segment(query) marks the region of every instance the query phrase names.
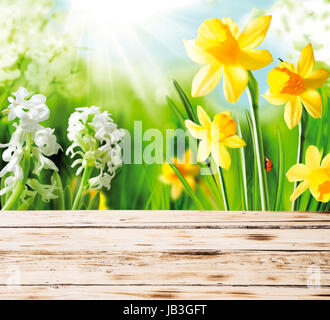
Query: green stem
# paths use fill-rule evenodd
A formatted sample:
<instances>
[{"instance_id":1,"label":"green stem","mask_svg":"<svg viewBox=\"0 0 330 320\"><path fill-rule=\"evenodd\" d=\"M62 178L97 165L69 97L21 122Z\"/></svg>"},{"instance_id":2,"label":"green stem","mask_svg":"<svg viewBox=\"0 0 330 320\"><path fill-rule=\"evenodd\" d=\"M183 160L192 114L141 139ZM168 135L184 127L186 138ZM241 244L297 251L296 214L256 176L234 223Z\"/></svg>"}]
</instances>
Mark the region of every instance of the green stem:
<instances>
[{"instance_id":1,"label":"green stem","mask_svg":"<svg viewBox=\"0 0 330 320\"><path fill-rule=\"evenodd\" d=\"M93 169L93 167L86 167L84 171L82 179L77 193L72 207L72 210L77 210L81 201L84 192L87 188L89 179Z\"/></svg>"},{"instance_id":2,"label":"green stem","mask_svg":"<svg viewBox=\"0 0 330 320\"><path fill-rule=\"evenodd\" d=\"M244 200L243 205L243 209L245 210L249 210L249 207L247 185L246 165L245 158L245 153L244 148L240 148L239 153L240 153L241 169L241 173L243 192L243 198ZM242 134L239 119L237 116L237 131L239 136L242 137Z\"/></svg>"},{"instance_id":3,"label":"green stem","mask_svg":"<svg viewBox=\"0 0 330 320\"><path fill-rule=\"evenodd\" d=\"M229 207L228 202L226 188L224 183L223 172L222 174L222 169L217 165L218 174L219 176L219 180L222 196L223 197L224 209L225 211L229 211Z\"/></svg>"},{"instance_id":4,"label":"green stem","mask_svg":"<svg viewBox=\"0 0 330 320\"><path fill-rule=\"evenodd\" d=\"M298 126L298 138L297 159L297 163L302 163L303 161L304 148L308 125L308 121L309 119L306 111L303 107L303 112L301 120ZM299 199L298 199L292 202L292 204L291 211L295 211L298 210L299 204ZM299 182L295 182L294 187L294 191L297 187Z\"/></svg>"},{"instance_id":5,"label":"green stem","mask_svg":"<svg viewBox=\"0 0 330 320\"><path fill-rule=\"evenodd\" d=\"M255 143L255 145L258 174L259 187L261 199L261 207L263 211L269 211L269 197L267 184L266 173L264 167L264 154L262 136L260 123L259 118L258 90L258 85L256 80L251 72L249 70L249 75L248 88L247 92L250 104L251 119L252 119L253 138Z\"/></svg>"},{"instance_id":6,"label":"green stem","mask_svg":"<svg viewBox=\"0 0 330 320\"><path fill-rule=\"evenodd\" d=\"M56 187L56 189L55 194L56 194L58 198L53 200L54 208L56 210L65 210L65 206L64 193L61 179L57 171L54 171L52 178L52 183L55 183Z\"/></svg>"},{"instance_id":7,"label":"green stem","mask_svg":"<svg viewBox=\"0 0 330 320\"><path fill-rule=\"evenodd\" d=\"M2 210L11 210L15 204L16 204L20 197L25 187L27 181L30 168L31 156L31 150L32 144L31 137L31 133L27 133L26 138L26 144L24 150L23 164L22 167L23 173L23 177L22 181L18 181L15 186L11 195L7 201L6 202Z\"/></svg>"}]
</instances>

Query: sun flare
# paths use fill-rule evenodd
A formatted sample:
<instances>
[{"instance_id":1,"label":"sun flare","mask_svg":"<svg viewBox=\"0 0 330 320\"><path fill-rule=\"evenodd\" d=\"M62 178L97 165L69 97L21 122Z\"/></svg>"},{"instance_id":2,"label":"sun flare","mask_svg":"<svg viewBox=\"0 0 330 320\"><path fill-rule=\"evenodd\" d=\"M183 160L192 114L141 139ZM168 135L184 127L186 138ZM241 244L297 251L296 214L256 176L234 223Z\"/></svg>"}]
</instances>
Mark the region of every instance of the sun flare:
<instances>
[{"instance_id":1,"label":"sun flare","mask_svg":"<svg viewBox=\"0 0 330 320\"><path fill-rule=\"evenodd\" d=\"M153 16L161 12L163 13L167 11L183 7L192 2L188 0L183 0L179 1L175 0L160 1L150 0L138 0L140 1L132 0L92 0L94 1L86 0L69 0L70 8L73 11L87 16L88 20L87 24L108 25L120 25L126 27L138 24L144 24L148 18Z\"/></svg>"}]
</instances>

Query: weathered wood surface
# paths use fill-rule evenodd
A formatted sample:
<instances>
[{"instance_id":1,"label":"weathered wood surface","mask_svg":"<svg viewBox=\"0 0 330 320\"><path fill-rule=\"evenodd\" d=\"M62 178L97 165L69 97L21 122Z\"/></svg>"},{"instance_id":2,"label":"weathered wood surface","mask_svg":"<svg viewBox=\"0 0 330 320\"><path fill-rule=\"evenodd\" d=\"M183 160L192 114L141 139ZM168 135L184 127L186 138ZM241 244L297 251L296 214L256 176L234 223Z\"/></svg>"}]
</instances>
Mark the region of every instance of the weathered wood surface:
<instances>
[{"instance_id":1,"label":"weathered wood surface","mask_svg":"<svg viewBox=\"0 0 330 320\"><path fill-rule=\"evenodd\" d=\"M0 299L156 299L246 299L250 298L267 299L330 299L330 215L319 213L195 212L110 211L106 212L12 212L0 214Z\"/></svg>"}]
</instances>

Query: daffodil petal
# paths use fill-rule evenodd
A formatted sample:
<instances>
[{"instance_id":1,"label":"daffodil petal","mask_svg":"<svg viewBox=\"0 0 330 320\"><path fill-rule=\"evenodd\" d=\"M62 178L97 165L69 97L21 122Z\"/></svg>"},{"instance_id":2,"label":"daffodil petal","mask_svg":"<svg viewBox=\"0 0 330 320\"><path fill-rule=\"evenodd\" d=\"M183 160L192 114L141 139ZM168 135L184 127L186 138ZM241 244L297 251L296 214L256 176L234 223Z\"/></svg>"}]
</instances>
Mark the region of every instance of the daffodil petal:
<instances>
[{"instance_id":1,"label":"daffodil petal","mask_svg":"<svg viewBox=\"0 0 330 320\"><path fill-rule=\"evenodd\" d=\"M208 127L211 126L211 121L208 115L205 111L201 106L197 106L197 113L200 124L204 127Z\"/></svg>"},{"instance_id":2,"label":"daffodil petal","mask_svg":"<svg viewBox=\"0 0 330 320\"><path fill-rule=\"evenodd\" d=\"M316 71L304 79L305 87L309 89L317 89L321 87L328 78L329 74L327 70L322 68L317 70Z\"/></svg>"},{"instance_id":3,"label":"daffodil petal","mask_svg":"<svg viewBox=\"0 0 330 320\"><path fill-rule=\"evenodd\" d=\"M225 40L226 36L225 28L221 19L215 18L213 19L209 19L204 21L201 25L198 30L198 36L195 41L197 41L195 43L206 50L217 45L221 41Z\"/></svg>"},{"instance_id":4,"label":"daffodil petal","mask_svg":"<svg viewBox=\"0 0 330 320\"><path fill-rule=\"evenodd\" d=\"M200 162L202 162L206 160L209 156L211 151L211 147L209 141L206 139L202 140L201 140L198 147L197 161Z\"/></svg>"},{"instance_id":5,"label":"daffodil petal","mask_svg":"<svg viewBox=\"0 0 330 320\"><path fill-rule=\"evenodd\" d=\"M295 127L301 120L302 112L302 106L300 100L296 97L292 97L287 103L285 106L284 115L284 119L289 129L291 129Z\"/></svg>"},{"instance_id":6,"label":"daffodil petal","mask_svg":"<svg viewBox=\"0 0 330 320\"><path fill-rule=\"evenodd\" d=\"M322 115L322 100L321 96L318 91L314 90L310 90L303 92L300 96L300 97L305 107L312 117L316 118L320 118Z\"/></svg>"},{"instance_id":7,"label":"daffodil petal","mask_svg":"<svg viewBox=\"0 0 330 320\"><path fill-rule=\"evenodd\" d=\"M159 176L159 180L163 183L166 184L170 184L173 182L166 177L164 176Z\"/></svg>"},{"instance_id":8,"label":"daffodil petal","mask_svg":"<svg viewBox=\"0 0 330 320\"><path fill-rule=\"evenodd\" d=\"M207 134L207 130L206 128L199 125L198 125L190 120L186 120L185 123L185 125L192 137L193 137L196 139L201 139L206 138Z\"/></svg>"},{"instance_id":9,"label":"daffodil petal","mask_svg":"<svg viewBox=\"0 0 330 320\"><path fill-rule=\"evenodd\" d=\"M194 77L192 85L192 96L195 97L204 96L211 92L218 84L221 79L221 78L223 71L223 67L219 65L217 65L211 64L213 65L208 65L201 68L195 77Z\"/></svg>"},{"instance_id":10,"label":"daffodil petal","mask_svg":"<svg viewBox=\"0 0 330 320\"><path fill-rule=\"evenodd\" d=\"M314 186L310 185L310 191L312 195L317 201L321 201L320 194L319 189L318 191L317 186Z\"/></svg>"},{"instance_id":11,"label":"daffodil petal","mask_svg":"<svg viewBox=\"0 0 330 320\"><path fill-rule=\"evenodd\" d=\"M173 183L171 190L171 196L172 200L177 200L180 196L182 192L183 188L182 184L180 183L182 182L178 182L174 184Z\"/></svg>"},{"instance_id":12,"label":"daffodil petal","mask_svg":"<svg viewBox=\"0 0 330 320\"><path fill-rule=\"evenodd\" d=\"M292 72L297 73L297 69L295 65L291 63L283 61L283 62L280 63L278 67L281 68L285 68Z\"/></svg>"},{"instance_id":13,"label":"daffodil petal","mask_svg":"<svg viewBox=\"0 0 330 320\"><path fill-rule=\"evenodd\" d=\"M188 176L187 175L186 180L188 184L191 188L194 192L196 188L196 182L194 178L190 176Z\"/></svg>"},{"instance_id":14,"label":"daffodil petal","mask_svg":"<svg viewBox=\"0 0 330 320\"><path fill-rule=\"evenodd\" d=\"M198 175L200 172L200 167L197 165L192 164L190 165L186 165L185 169L187 174L188 174L194 177Z\"/></svg>"},{"instance_id":15,"label":"daffodil petal","mask_svg":"<svg viewBox=\"0 0 330 320\"><path fill-rule=\"evenodd\" d=\"M240 53L239 59L238 61L241 66L245 69L250 70L257 70L262 68L266 66L272 62L273 61L273 57L272 56L268 50L260 49L256 49L258 50L242 50Z\"/></svg>"},{"instance_id":16,"label":"daffodil petal","mask_svg":"<svg viewBox=\"0 0 330 320\"><path fill-rule=\"evenodd\" d=\"M234 22L234 20L228 17L226 17L221 19L223 23L223 24L228 26L231 32L235 39L238 37L239 33L239 29L238 25Z\"/></svg>"},{"instance_id":17,"label":"daffodil petal","mask_svg":"<svg viewBox=\"0 0 330 320\"><path fill-rule=\"evenodd\" d=\"M291 202L295 201L301 194L307 190L309 186L309 182L306 180L304 181L298 185L298 186L294 191L291 196L290 199Z\"/></svg>"},{"instance_id":18,"label":"daffodil petal","mask_svg":"<svg viewBox=\"0 0 330 320\"><path fill-rule=\"evenodd\" d=\"M267 33L271 21L271 17L270 15L266 15L255 19L249 23L239 36L238 38L238 42L239 44L241 49L252 49L257 47L264 39Z\"/></svg>"},{"instance_id":19,"label":"daffodil petal","mask_svg":"<svg viewBox=\"0 0 330 320\"><path fill-rule=\"evenodd\" d=\"M269 89L265 94L262 95L263 99L264 98L270 103L274 105L282 105L288 102L289 100L289 96L284 94L276 94L270 93Z\"/></svg>"},{"instance_id":20,"label":"daffodil petal","mask_svg":"<svg viewBox=\"0 0 330 320\"><path fill-rule=\"evenodd\" d=\"M288 180L291 182L293 182L305 180L307 179L309 174L310 174L310 170L306 165L302 164L296 164L290 168L286 175Z\"/></svg>"},{"instance_id":21,"label":"daffodil petal","mask_svg":"<svg viewBox=\"0 0 330 320\"><path fill-rule=\"evenodd\" d=\"M305 156L305 162L307 166L308 167L312 169L319 168L320 166L321 158L321 154L316 146L312 145L307 148Z\"/></svg>"},{"instance_id":22,"label":"daffodil petal","mask_svg":"<svg viewBox=\"0 0 330 320\"><path fill-rule=\"evenodd\" d=\"M186 52L190 59L196 63L201 64L210 64L214 61L214 57L206 51L204 50L200 47L196 45L194 40L184 40L184 44L185 46Z\"/></svg>"},{"instance_id":23,"label":"daffodil petal","mask_svg":"<svg viewBox=\"0 0 330 320\"><path fill-rule=\"evenodd\" d=\"M213 158L217 164L218 165L223 168L228 170L230 168L231 164L231 158L229 153L224 145L215 140L216 141L212 141L211 146L211 153Z\"/></svg>"},{"instance_id":24,"label":"daffodil petal","mask_svg":"<svg viewBox=\"0 0 330 320\"><path fill-rule=\"evenodd\" d=\"M231 103L236 103L239 98L242 94L247 85L248 81L248 75L247 71L242 68L238 66L225 66L224 69L224 80L223 84L224 94L227 101Z\"/></svg>"},{"instance_id":25,"label":"daffodil petal","mask_svg":"<svg viewBox=\"0 0 330 320\"><path fill-rule=\"evenodd\" d=\"M322 160L321 167L324 168L330 169L330 153L328 153L326 157Z\"/></svg>"},{"instance_id":26,"label":"daffodil petal","mask_svg":"<svg viewBox=\"0 0 330 320\"><path fill-rule=\"evenodd\" d=\"M227 147L232 148L240 148L246 146L246 144L244 140L240 137L238 135L234 135L224 139L223 141L222 139L223 144Z\"/></svg>"},{"instance_id":27,"label":"daffodil petal","mask_svg":"<svg viewBox=\"0 0 330 320\"><path fill-rule=\"evenodd\" d=\"M308 76L313 72L315 64L314 55L313 49L311 44L308 44L301 52L299 56L297 67L298 74L303 77Z\"/></svg>"}]
</instances>

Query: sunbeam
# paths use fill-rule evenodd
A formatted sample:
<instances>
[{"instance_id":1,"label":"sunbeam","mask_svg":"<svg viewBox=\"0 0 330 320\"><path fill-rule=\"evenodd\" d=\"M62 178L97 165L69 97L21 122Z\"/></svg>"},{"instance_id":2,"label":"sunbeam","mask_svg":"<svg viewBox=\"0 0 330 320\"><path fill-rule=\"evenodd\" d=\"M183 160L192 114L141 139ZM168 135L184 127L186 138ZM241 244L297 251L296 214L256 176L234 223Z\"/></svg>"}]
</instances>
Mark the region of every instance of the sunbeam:
<instances>
[{"instance_id":1,"label":"sunbeam","mask_svg":"<svg viewBox=\"0 0 330 320\"><path fill-rule=\"evenodd\" d=\"M182 9L186 10L201 0L169 0L165 1L143 0L138 1L132 0L93 0L67 0L68 18L66 27L70 30L74 30L80 35L81 47L87 49L82 51L88 61L88 75L90 79L106 80L111 90L115 72L125 73L129 81L134 88L137 95L141 100L148 101L148 92L152 88L143 88L141 80L149 78L154 85L163 84L168 77L168 72L164 66L162 58L166 54L173 57L174 51L164 38L160 36L159 32L169 28L182 30L186 27L180 24L176 16Z\"/></svg>"}]
</instances>

